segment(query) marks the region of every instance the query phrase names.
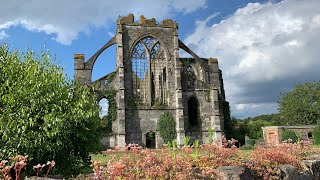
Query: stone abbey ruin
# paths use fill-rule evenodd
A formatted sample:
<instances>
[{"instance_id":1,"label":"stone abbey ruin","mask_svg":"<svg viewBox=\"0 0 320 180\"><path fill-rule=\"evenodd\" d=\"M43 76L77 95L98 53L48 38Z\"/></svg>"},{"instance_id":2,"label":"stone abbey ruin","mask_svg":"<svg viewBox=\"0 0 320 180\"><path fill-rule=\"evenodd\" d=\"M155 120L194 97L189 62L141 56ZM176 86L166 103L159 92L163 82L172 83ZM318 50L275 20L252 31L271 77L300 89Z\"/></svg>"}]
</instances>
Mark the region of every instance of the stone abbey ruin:
<instances>
[{"instance_id":1,"label":"stone abbey ruin","mask_svg":"<svg viewBox=\"0 0 320 180\"><path fill-rule=\"evenodd\" d=\"M103 145L107 147L124 146L129 143L135 143L149 148L160 147L164 143L157 130L156 124L159 116L167 112L172 113L176 122L176 136L178 145L183 145L183 140L185 136L189 136L191 140L198 139L203 143L209 143L209 128L214 129L214 138L220 141L223 134L223 128L224 116L222 107L222 103L225 99L222 75L218 65L218 60L214 58L205 59L199 57L180 40L178 34L178 26L175 21L168 19L157 24L155 18L147 19L142 15L139 22L134 22L134 16L131 14L125 17L119 17L117 21L116 33L114 37L96 52L93 56L86 60L83 54L74 54L74 63L75 79L79 81L82 85L92 86L97 96L97 101L105 97L105 92L111 89L115 92L114 103L116 106L114 110L116 115L112 122L112 133L107 136L102 140ZM95 61L102 52L112 45L116 45L116 67L115 71L93 82L92 81L92 72ZM184 58L179 56L179 49L182 49L191 55L193 58Z\"/></svg>"}]
</instances>

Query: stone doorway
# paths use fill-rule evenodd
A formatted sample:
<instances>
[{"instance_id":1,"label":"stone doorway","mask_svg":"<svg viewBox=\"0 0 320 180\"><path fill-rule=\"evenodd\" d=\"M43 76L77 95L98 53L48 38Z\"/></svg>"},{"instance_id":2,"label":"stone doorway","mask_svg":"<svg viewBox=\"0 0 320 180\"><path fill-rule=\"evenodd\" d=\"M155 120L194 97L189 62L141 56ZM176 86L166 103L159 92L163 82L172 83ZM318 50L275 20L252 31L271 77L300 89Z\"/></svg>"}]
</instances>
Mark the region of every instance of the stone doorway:
<instances>
[{"instance_id":1,"label":"stone doorway","mask_svg":"<svg viewBox=\"0 0 320 180\"><path fill-rule=\"evenodd\" d=\"M157 148L156 147L156 133L154 132L150 132L146 133L146 148L153 149Z\"/></svg>"},{"instance_id":2,"label":"stone doorway","mask_svg":"<svg viewBox=\"0 0 320 180\"><path fill-rule=\"evenodd\" d=\"M191 97L188 101L188 112L189 126L190 128L195 127L197 127L199 122L199 110L198 101L196 97Z\"/></svg>"}]
</instances>

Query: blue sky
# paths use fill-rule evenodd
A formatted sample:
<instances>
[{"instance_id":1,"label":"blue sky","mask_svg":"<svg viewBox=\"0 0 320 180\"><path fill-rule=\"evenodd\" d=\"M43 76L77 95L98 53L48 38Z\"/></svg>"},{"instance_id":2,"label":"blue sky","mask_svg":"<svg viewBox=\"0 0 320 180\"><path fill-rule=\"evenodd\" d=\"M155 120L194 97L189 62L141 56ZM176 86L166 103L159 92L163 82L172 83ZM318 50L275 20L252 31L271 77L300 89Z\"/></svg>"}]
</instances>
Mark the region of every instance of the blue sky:
<instances>
[{"instance_id":1,"label":"blue sky","mask_svg":"<svg viewBox=\"0 0 320 180\"><path fill-rule=\"evenodd\" d=\"M0 43L7 43L13 48L23 51L31 49L40 52L49 49L51 53L56 55L59 62L69 77L73 79L73 53L84 53L87 58L91 57L98 49L108 41L115 32L117 16L125 16L130 13L134 14L137 20L141 14L149 18L155 17L159 23L163 19L173 19L179 23L179 38L187 44L194 52L203 57L218 57L223 74L227 99L231 104L231 115L239 118L277 112L279 96L281 92L291 90L295 84L319 80L320 76L319 68L320 46L320 0L314 0L223 0L139 0L135 1L125 0L112 1L98 0L90 1L58 0L8 1L1 0L0 13ZM114 70L115 66L115 46L100 55L94 67L93 79L96 79Z\"/></svg>"}]
</instances>

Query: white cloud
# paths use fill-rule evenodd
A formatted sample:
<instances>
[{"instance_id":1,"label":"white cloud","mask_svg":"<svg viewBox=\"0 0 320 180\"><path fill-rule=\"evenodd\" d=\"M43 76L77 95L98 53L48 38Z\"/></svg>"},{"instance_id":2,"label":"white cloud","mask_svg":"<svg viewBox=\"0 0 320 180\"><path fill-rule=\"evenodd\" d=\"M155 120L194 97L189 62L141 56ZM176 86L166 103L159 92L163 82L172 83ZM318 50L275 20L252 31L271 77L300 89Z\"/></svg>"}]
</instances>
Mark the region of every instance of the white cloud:
<instances>
[{"instance_id":1,"label":"white cloud","mask_svg":"<svg viewBox=\"0 0 320 180\"><path fill-rule=\"evenodd\" d=\"M226 95L231 104L234 115L240 115L245 108L248 114L259 114L263 108L276 103L281 92L291 89L294 84L320 79L319 63L320 51L320 0L314 0L302 1L300 0L287 0L274 4L270 2L264 4L256 3L250 3L245 7L238 9L233 15L217 24L209 26L210 18L205 20L196 22L197 28L185 41L198 55L216 57L220 60L220 67L223 71L223 75L225 84ZM260 108L256 109L251 104L258 104ZM274 106L272 109L277 110Z\"/></svg>"},{"instance_id":2,"label":"white cloud","mask_svg":"<svg viewBox=\"0 0 320 180\"><path fill-rule=\"evenodd\" d=\"M4 30L1 30L0 33L0 40L3 39L7 38L8 36Z\"/></svg>"},{"instance_id":3,"label":"white cloud","mask_svg":"<svg viewBox=\"0 0 320 180\"><path fill-rule=\"evenodd\" d=\"M269 114L273 113L277 110L278 106L277 103L250 103L246 104L237 104L233 107L236 112L237 117L240 118L253 117L257 115L264 114Z\"/></svg>"},{"instance_id":4,"label":"white cloud","mask_svg":"<svg viewBox=\"0 0 320 180\"><path fill-rule=\"evenodd\" d=\"M104 98L99 101L99 105L101 108L101 110L99 116L102 117L108 114L109 103L107 99Z\"/></svg>"},{"instance_id":5,"label":"white cloud","mask_svg":"<svg viewBox=\"0 0 320 180\"><path fill-rule=\"evenodd\" d=\"M88 33L92 27L104 27L110 24L111 20L113 23L119 15L126 15L133 12L136 16L144 15L148 18L152 17L159 18L168 18L175 12L189 13L201 8L205 8L205 0L161 0L163 1L150 0L132 1L128 0L108 1L104 0L88 1L62 0L35 0L26 2L16 1L8 1L0 5L0 30L4 30L14 26L20 25L31 31L41 31L54 36L53 38L60 43L68 45L72 43L72 40L76 39L81 32Z\"/></svg>"}]
</instances>

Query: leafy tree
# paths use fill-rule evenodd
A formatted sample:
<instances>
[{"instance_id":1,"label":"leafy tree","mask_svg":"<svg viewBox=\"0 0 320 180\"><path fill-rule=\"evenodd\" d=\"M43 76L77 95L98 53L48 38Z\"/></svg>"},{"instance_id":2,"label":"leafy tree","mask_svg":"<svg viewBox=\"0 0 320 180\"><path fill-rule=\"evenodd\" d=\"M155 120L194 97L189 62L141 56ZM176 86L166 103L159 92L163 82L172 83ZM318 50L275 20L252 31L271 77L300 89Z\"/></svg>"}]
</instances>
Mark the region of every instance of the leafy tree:
<instances>
[{"instance_id":1,"label":"leafy tree","mask_svg":"<svg viewBox=\"0 0 320 180\"><path fill-rule=\"evenodd\" d=\"M294 130L283 129L281 132L281 141L285 141L286 140L291 139L293 143L297 143L299 139L299 138L296 133L297 132L292 131Z\"/></svg>"},{"instance_id":2,"label":"leafy tree","mask_svg":"<svg viewBox=\"0 0 320 180\"><path fill-rule=\"evenodd\" d=\"M320 121L320 81L312 83L307 83L299 85L296 85L292 91L283 93L281 96L279 107L280 113L283 120L287 125L301 125L316 124L318 119Z\"/></svg>"},{"instance_id":3,"label":"leafy tree","mask_svg":"<svg viewBox=\"0 0 320 180\"><path fill-rule=\"evenodd\" d=\"M227 139L235 138L234 135L234 130L235 122L231 119L230 112L230 106L228 101L223 101L222 104L223 111L224 117L224 129L226 136Z\"/></svg>"},{"instance_id":4,"label":"leafy tree","mask_svg":"<svg viewBox=\"0 0 320 180\"><path fill-rule=\"evenodd\" d=\"M160 116L157 122L157 129L159 132L161 137L163 138L164 142L172 142L176 137L176 123L173 116L170 112L166 112Z\"/></svg>"},{"instance_id":5,"label":"leafy tree","mask_svg":"<svg viewBox=\"0 0 320 180\"><path fill-rule=\"evenodd\" d=\"M253 139L262 139L263 137L263 133L261 127L265 126L269 126L276 125L278 119L276 118L277 114L272 114L268 115L262 115L254 117L249 117L245 119L237 119L233 118L233 121L234 127L232 131L232 137L238 140L240 144L244 144L245 142L245 135L246 135Z\"/></svg>"},{"instance_id":6,"label":"leafy tree","mask_svg":"<svg viewBox=\"0 0 320 180\"><path fill-rule=\"evenodd\" d=\"M28 169L30 174L33 166L39 163L46 163L47 160L56 160L55 173L67 176L78 174L81 168L89 163L89 153L99 149L100 141L102 135L100 128L99 107L91 90L67 79L60 67L52 63L49 53L43 53L39 57L32 51L25 53L20 53L17 51L9 51L8 46L2 45L0 48L0 132L0 159L7 159L18 154L23 155L29 155Z\"/></svg>"},{"instance_id":7,"label":"leafy tree","mask_svg":"<svg viewBox=\"0 0 320 180\"><path fill-rule=\"evenodd\" d=\"M247 125L248 132L247 133L248 136L253 139L261 139L263 138L263 134L262 129L261 127L266 126L271 126L272 124L270 122L260 119L256 120L253 120L248 122Z\"/></svg>"},{"instance_id":8,"label":"leafy tree","mask_svg":"<svg viewBox=\"0 0 320 180\"><path fill-rule=\"evenodd\" d=\"M319 120L316 126L313 130L312 134L315 146L316 145L320 145L320 122Z\"/></svg>"},{"instance_id":9,"label":"leafy tree","mask_svg":"<svg viewBox=\"0 0 320 180\"><path fill-rule=\"evenodd\" d=\"M247 123L246 121L234 118L232 118L234 124L234 128L232 132L232 138L237 139L239 143L239 145L244 145L245 143L245 135L248 134L248 130Z\"/></svg>"}]
</instances>

